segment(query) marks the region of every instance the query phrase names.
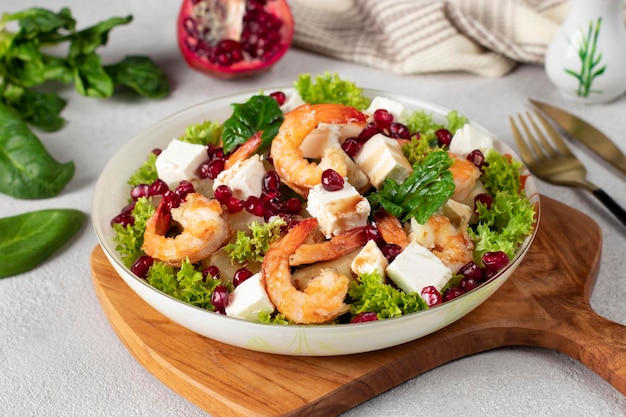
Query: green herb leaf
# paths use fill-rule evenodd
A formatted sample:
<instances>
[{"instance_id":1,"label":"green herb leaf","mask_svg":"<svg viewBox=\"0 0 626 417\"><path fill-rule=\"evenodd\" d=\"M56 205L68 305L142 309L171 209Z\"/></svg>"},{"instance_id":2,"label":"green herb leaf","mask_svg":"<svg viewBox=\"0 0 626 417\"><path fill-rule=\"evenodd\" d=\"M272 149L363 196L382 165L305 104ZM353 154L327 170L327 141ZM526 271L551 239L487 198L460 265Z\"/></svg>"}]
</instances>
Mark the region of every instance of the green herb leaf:
<instances>
[{"instance_id":1,"label":"green herb leaf","mask_svg":"<svg viewBox=\"0 0 626 417\"><path fill-rule=\"evenodd\" d=\"M107 98L113 96L114 88L113 80L105 71L101 64L101 58L97 55L88 55L74 61L74 80L76 91L80 94L84 96L99 98Z\"/></svg>"},{"instance_id":2,"label":"green herb leaf","mask_svg":"<svg viewBox=\"0 0 626 417\"><path fill-rule=\"evenodd\" d=\"M93 55L98 47L105 45L108 41L108 36L110 31L117 26L126 24L132 21L132 16L127 16L125 17L113 17L82 30L74 33L72 36L68 57L71 60L81 56L86 56Z\"/></svg>"},{"instance_id":3,"label":"green herb leaf","mask_svg":"<svg viewBox=\"0 0 626 417\"><path fill-rule=\"evenodd\" d=\"M47 259L74 236L81 228L86 218L85 214L77 210L69 209L49 209L26 213L15 216L0 219L0 278L16 275L32 269Z\"/></svg>"},{"instance_id":4,"label":"green herb leaf","mask_svg":"<svg viewBox=\"0 0 626 417\"><path fill-rule=\"evenodd\" d=\"M44 93L12 85L8 85L5 90L5 103L19 114L24 121L44 131L50 132L59 130L64 124L64 120L60 117L60 113L66 104L66 101L54 93Z\"/></svg>"},{"instance_id":5,"label":"green herb leaf","mask_svg":"<svg viewBox=\"0 0 626 417\"><path fill-rule=\"evenodd\" d=\"M0 192L19 198L28 199L47 198L57 195L73 177L74 171L73 161L62 164L57 161L50 155L37 137L31 132L23 121L10 109L0 103Z\"/></svg>"},{"instance_id":6,"label":"green herb leaf","mask_svg":"<svg viewBox=\"0 0 626 417\"><path fill-rule=\"evenodd\" d=\"M452 174L448 170L452 164L452 160L445 151L433 151L420 163L414 165L412 174L400 184L396 181L388 178L384 181L380 190L369 195L368 199L373 207L381 206L389 213L406 221L413 217L421 224L425 224L429 217L451 197L455 188Z\"/></svg>"},{"instance_id":7,"label":"green herb leaf","mask_svg":"<svg viewBox=\"0 0 626 417\"><path fill-rule=\"evenodd\" d=\"M162 69L155 64L150 58L143 56L127 56L122 61L112 65L105 66L104 71L109 75L116 86L126 86L142 96L155 99L166 97L169 93L169 86L165 74Z\"/></svg>"},{"instance_id":8,"label":"green herb leaf","mask_svg":"<svg viewBox=\"0 0 626 417\"><path fill-rule=\"evenodd\" d=\"M259 150L268 148L271 142L276 135L283 120L283 114L277 102L274 98L263 95L256 95L251 97L248 101L242 104L238 103L232 104L233 112L230 118L224 122L222 138L224 152L229 153L239 145L245 142L258 132L262 130L262 143Z\"/></svg>"}]
</instances>

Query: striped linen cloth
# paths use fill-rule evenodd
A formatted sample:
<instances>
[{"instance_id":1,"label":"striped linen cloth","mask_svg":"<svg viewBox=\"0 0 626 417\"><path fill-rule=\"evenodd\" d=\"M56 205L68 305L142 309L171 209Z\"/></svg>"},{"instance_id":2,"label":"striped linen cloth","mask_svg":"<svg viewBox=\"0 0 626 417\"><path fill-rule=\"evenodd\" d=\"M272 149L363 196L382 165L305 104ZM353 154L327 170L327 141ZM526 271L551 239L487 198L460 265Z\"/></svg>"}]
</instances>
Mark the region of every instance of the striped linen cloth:
<instances>
[{"instance_id":1,"label":"striped linen cloth","mask_svg":"<svg viewBox=\"0 0 626 417\"><path fill-rule=\"evenodd\" d=\"M465 71L488 77L499 77L511 71L517 63L541 64L548 44L556 32L567 12L568 0L303 0L288 0L295 19L294 46L328 56L400 74L410 74L451 71Z\"/></svg>"}]
</instances>

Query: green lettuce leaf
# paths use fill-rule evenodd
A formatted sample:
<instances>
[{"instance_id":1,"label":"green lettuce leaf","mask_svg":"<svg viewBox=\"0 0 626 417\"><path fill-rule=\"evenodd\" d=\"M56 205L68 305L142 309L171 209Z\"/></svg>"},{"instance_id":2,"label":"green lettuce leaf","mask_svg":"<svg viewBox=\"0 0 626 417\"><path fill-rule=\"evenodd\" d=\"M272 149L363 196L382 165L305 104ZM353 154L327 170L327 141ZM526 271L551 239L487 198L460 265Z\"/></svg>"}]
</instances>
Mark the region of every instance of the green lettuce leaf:
<instances>
[{"instance_id":1,"label":"green lettuce leaf","mask_svg":"<svg viewBox=\"0 0 626 417\"><path fill-rule=\"evenodd\" d=\"M233 264L238 263L243 264L247 262L262 262L265 255L269 249L270 245L279 238L282 227L287 223L281 218L276 216L266 223L260 224L256 222L252 222L248 227L250 232L238 231L235 240L224 247L224 249L229 255Z\"/></svg>"},{"instance_id":2,"label":"green lettuce leaf","mask_svg":"<svg viewBox=\"0 0 626 417\"><path fill-rule=\"evenodd\" d=\"M143 254L141 248L144 241L144 233L146 226L146 221L151 217L155 210L151 203L150 199L141 196L137 201L133 210L132 215L134 219L134 224L125 227L118 223L114 223L113 227L115 234L113 239L116 244L116 251L120 254L120 258L125 265L129 267L134 263L137 258Z\"/></svg>"},{"instance_id":3,"label":"green lettuce leaf","mask_svg":"<svg viewBox=\"0 0 626 417\"><path fill-rule=\"evenodd\" d=\"M364 110L369 106L371 99L365 96L361 88L357 87L353 82L341 79L337 73L332 74L326 72L322 75L318 75L313 79L310 74L301 74L295 82L294 87L304 101L309 104L332 103L336 103L351 106L360 110Z\"/></svg>"},{"instance_id":4,"label":"green lettuce leaf","mask_svg":"<svg viewBox=\"0 0 626 417\"><path fill-rule=\"evenodd\" d=\"M378 319L384 319L396 317L422 310L429 308L424 300L416 293L407 293L390 285L382 283L380 275L375 273L359 276L358 280L351 282L348 294L351 300L350 313L354 315L364 312L376 312Z\"/></svg>"}]
</instances>

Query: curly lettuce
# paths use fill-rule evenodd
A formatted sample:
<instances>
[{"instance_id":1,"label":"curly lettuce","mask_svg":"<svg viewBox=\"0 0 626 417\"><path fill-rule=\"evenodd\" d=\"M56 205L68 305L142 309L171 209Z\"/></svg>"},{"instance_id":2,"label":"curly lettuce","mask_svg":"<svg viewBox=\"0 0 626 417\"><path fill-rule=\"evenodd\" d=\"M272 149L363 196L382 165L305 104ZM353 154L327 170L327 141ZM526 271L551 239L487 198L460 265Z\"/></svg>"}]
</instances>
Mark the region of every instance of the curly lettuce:
<instances>
[{"instance_id":1,"label":"curly lettuce","mask_svg":"<svg viewBox=\"0 0 626 417\"><path fill-rule=\"evenodd\" d=\"M184 134L179 137L178 139L185 142L202 145L214 144L213 145L218 144L221 138L223 127L218 121L205 121L200 123L190 125L185 129Z\"/></svg>"},{"instance_id":2,"label":"curly lettuce","mask_svg":"<svg viewBox=\"0 0 626 417\"><path fill-rule=\"evenodd\" d=\"M371 102L371 99L365 96L362 89L358 87L351 81L341 79L337 73L332 74L326 71L323 75L319 75L314 78L308 73L301 74L295 82L294 87L304 101L309 104L334 103L346 105L354 107L359 110L365 110Z\"/></svg>"},{"instance_id":3,"label":"curly lettuce","mask_svg":"<svg viewBox=\"0 0 626 417\"><path fill-rule=\"evenodd\" d=\"M118 223L113 224L113 228L115 233L113 239L116 244L116 250L120 254L120 258L127 267L131 266L137 258L143 254L141 248L144 241L144 233L146 226L146 221L151 217L155 210L149 199L142 197L136 201L135 206L132 211L132 215L134 219L134 224L125 227Z\"/></svg>"},{"instance_id":4,"label":"curly lettuce","mask_svg":"<svg viewBox=\"0 0 626 417\"><path fill-rule=\"evenodd\" d=\"M428 309L427 305L420 295L414 292L408 293L389 285L383 283L380 275L376 272L369 274L360 275L358 280L354 281L350 284L348 294L351 300L350 309L350 314L355 315L365 312L372 312L376 313L379 320L396 317L422 310Z\"/></svg>"},{"instance_id":5,"label":"curly lettuce","mask_svg":"<svg viewBox=\"0 0 626 417\"><path fill-rule=\"evenodd\" d=\"M287 223L281 218L275 215L269 222L261 224L257 222L252 222L248 227L250 232L238 231L235 240L224 247L224 250L229 254L232 263L262 262L265 255L272 243L279 238L282 228Z\"/></svg>"},{"instance_id":6,"label":"curly lettuce","mask_svg":"<svg viewBox=\"0 0 626 417\"><path fill-rule=\"evenodd\" d=\"M202 308L213 311L214 307L211 301L212 294L216 287L221 284L220 280L209 277L203 278L202 272L198 270L187 259L178 270L160 261L155 261L149 270L146 278L149 284L161 291L177 299L189 304Z\"/></svg>"}]
</instances>

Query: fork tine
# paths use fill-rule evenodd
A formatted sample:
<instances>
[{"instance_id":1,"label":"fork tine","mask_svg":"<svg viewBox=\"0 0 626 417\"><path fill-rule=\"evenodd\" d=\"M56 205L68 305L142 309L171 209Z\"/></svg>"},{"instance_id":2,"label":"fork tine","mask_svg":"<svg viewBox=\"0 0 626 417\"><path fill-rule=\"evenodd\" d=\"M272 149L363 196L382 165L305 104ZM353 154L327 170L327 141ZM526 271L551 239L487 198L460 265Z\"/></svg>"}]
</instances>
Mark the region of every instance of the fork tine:
<instances>
[{"instance_id":1,"label":"fork tine","mask_svg":"<svg viewBox=\"0 0 626 417\"><path fill-rule=\"evenodd\" d=\"M531 145L535 153L539 159L543 159L548 157L544 151L544 149L540 146L521 114L519 114L518 117L525 133L528 141ZM539 130L538 134L545 147L547 145L548 152L549 150L552 155L553 152L551 147L546 142L545 138ZM537 127L534 123L528 112L527 111L526 115L534 129L537 130Z\"/></svg>"},{"instance_id":2,"label":"fork tine","mask_svg":"<svg viewBox=\"0 0 626 417\"><path fill-rule=\"evenodd\" d=\"M543 131L539 127L536 123L532 116L530 112L527 112L526 115L539 140L543 146L542 150L543 149L552 157L558 156L555 149L552 145L546 138Z\"/></svg>"},{"instance_id":3,"label":"fork tine","mask_svg":"<svg viewBox=\"0 0 626 417\"><path fill-rule=\"evenodd\" d=\"M541 114L534 112L536 117L540 122L545 130L559 150L563 155L572 156L573 155L569 148L561 138L560 134L553 128Z\"/></svg>"},{"instance_id":4,"label":"fork tine","mask_svg":"<svg viewBox=\"0 0 626 417\"><path fill-rule=\"evenodd\" d=\"M520 155L525 163L529 166L534 157L532 153L526 142L523 138L517 126L513 117L509 117L511 128L513 133L514 139L520 151Z\"/></svg>"}]
</instances>

